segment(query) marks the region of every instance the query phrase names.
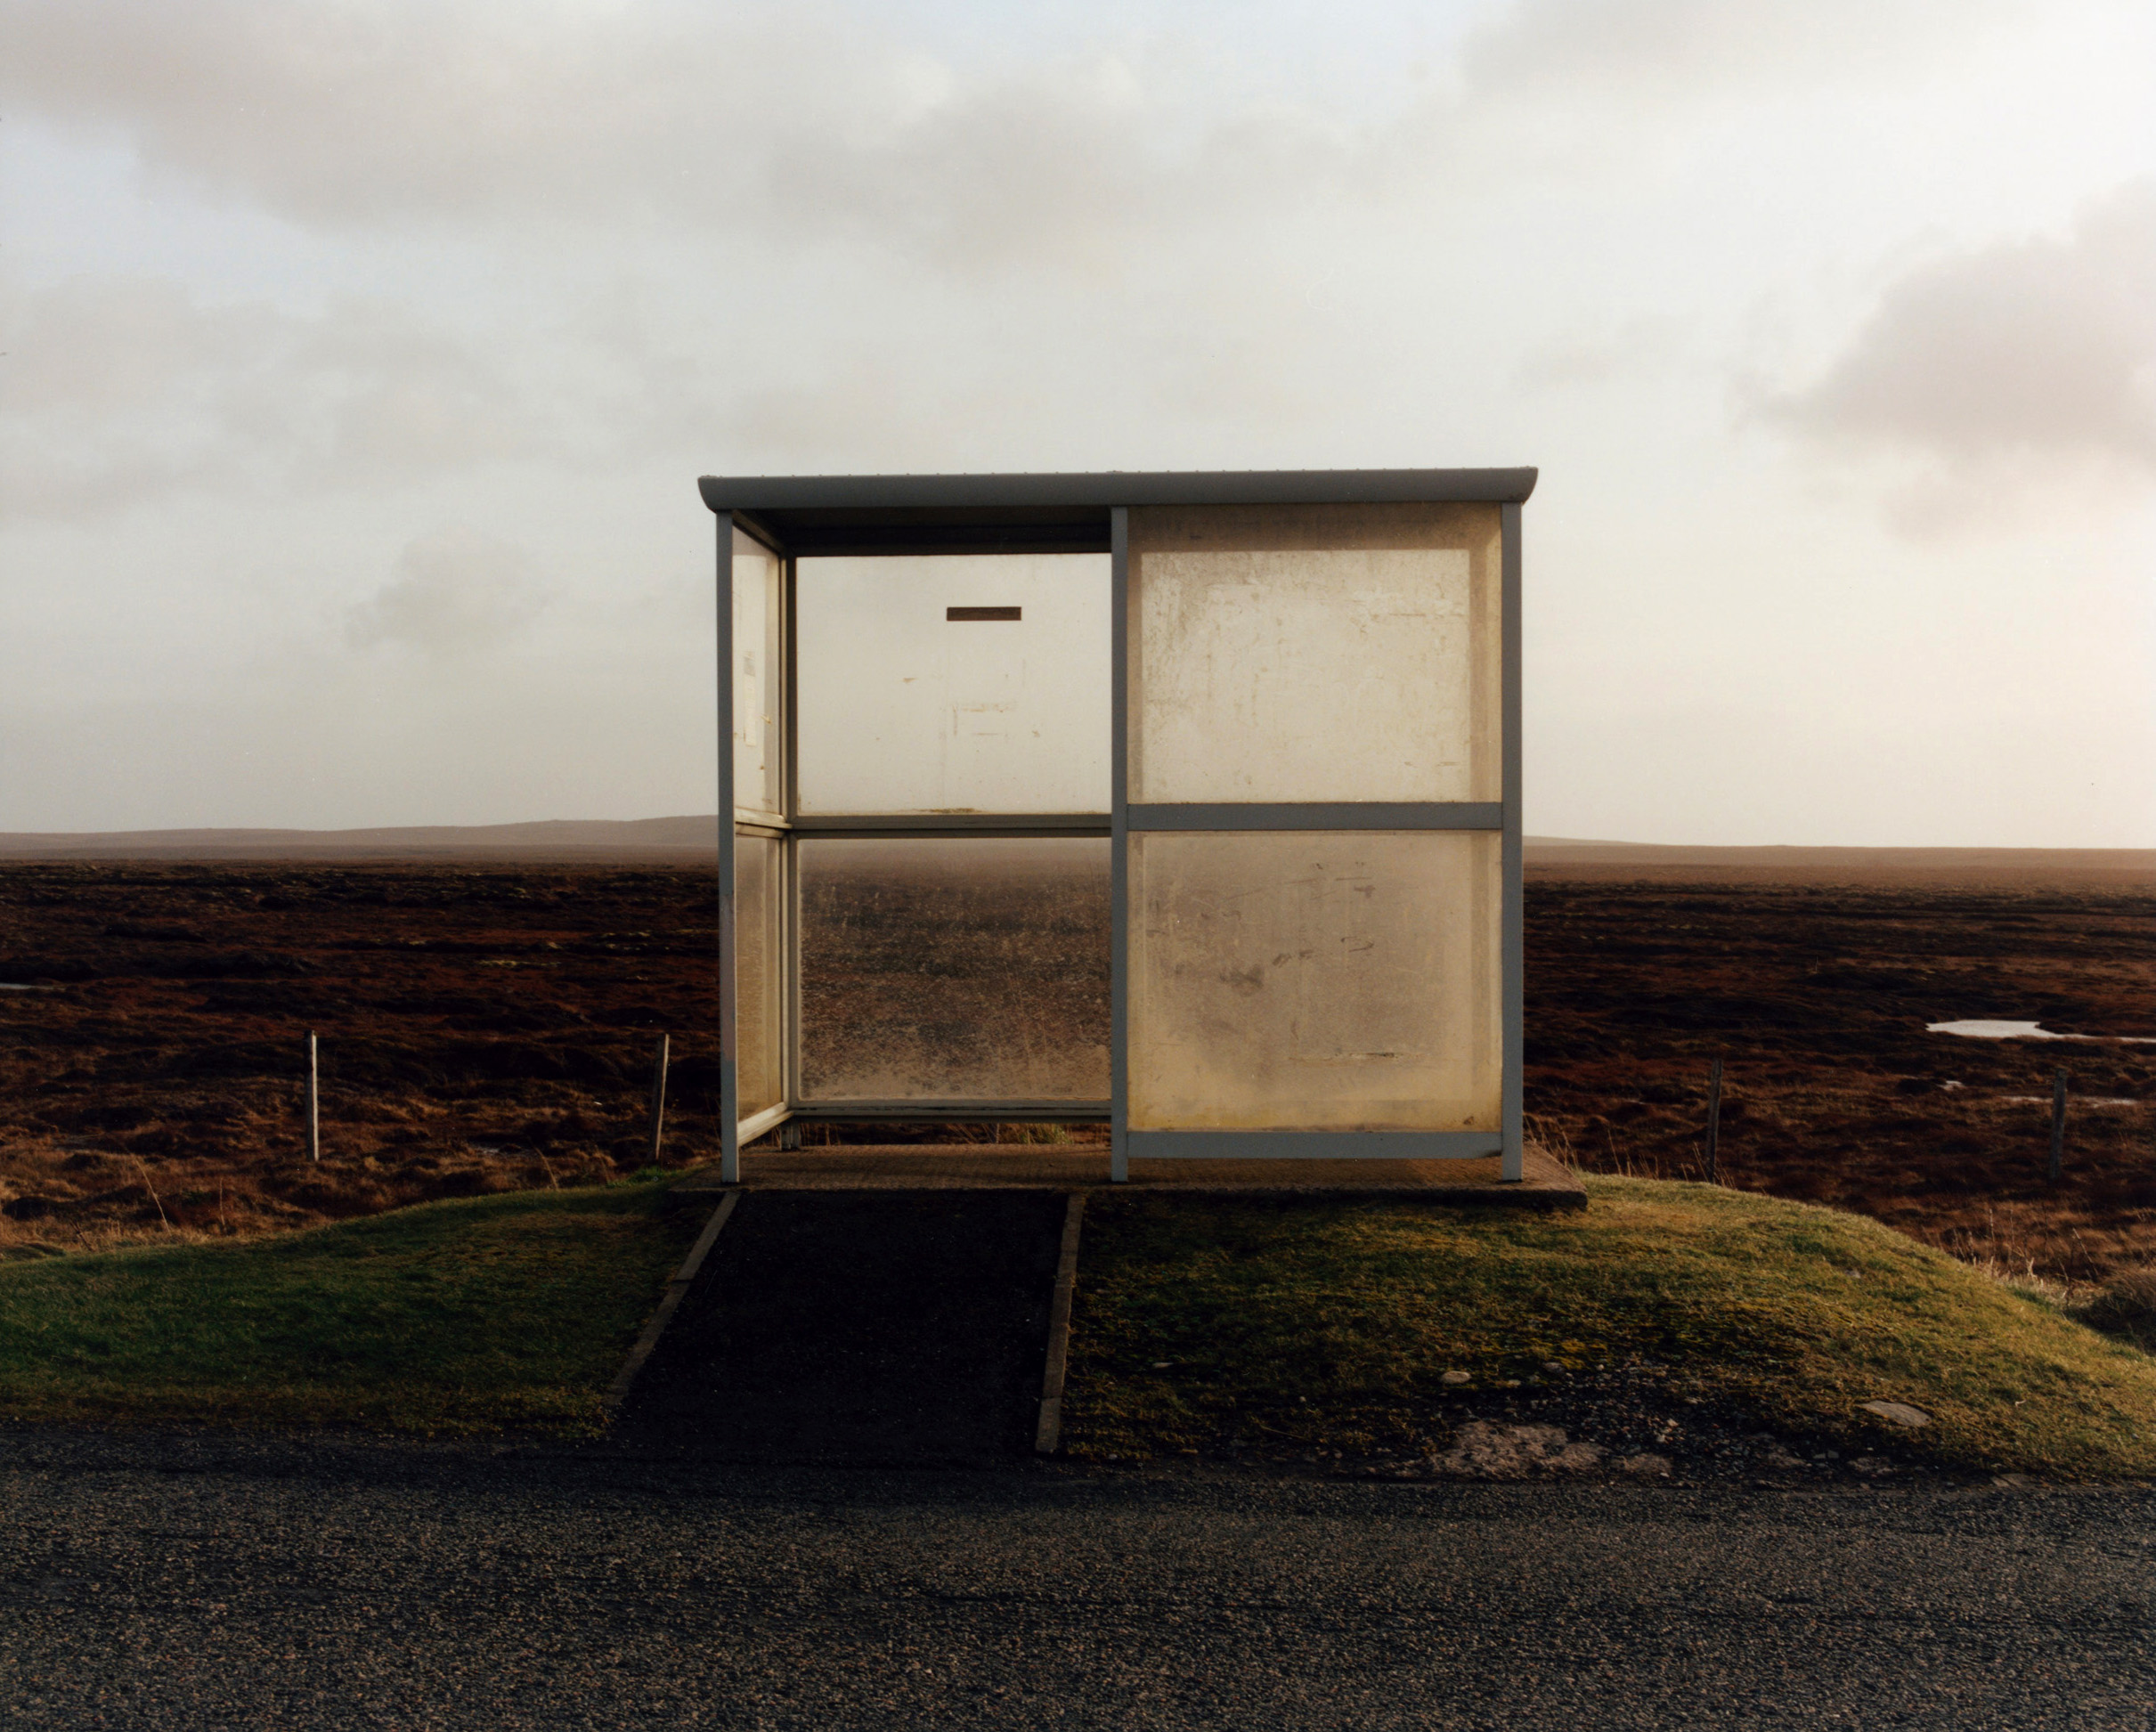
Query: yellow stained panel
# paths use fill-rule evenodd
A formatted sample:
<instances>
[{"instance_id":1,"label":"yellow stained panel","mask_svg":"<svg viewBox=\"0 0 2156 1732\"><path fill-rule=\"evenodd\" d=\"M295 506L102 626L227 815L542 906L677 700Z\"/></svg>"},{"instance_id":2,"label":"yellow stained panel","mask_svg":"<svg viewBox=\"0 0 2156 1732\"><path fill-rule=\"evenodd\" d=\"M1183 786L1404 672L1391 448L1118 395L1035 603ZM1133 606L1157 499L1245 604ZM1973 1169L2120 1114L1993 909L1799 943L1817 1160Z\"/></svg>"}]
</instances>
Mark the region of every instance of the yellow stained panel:
<instances>
[{"instance_id":1,"label":"yellow stained panel","mask_svg":"<svg viewBox=\"0 0 2156 1732\"><path fill-rule=\"evenodd\" d=\"M1131 597L1129 798L1134 802L1493 801L1501 799L1501 516L1497 505L1442 505L1133 508L1128 522Z\"/></svg>"},{"instance_id":2,"label":"yellow stained panel","mask_svg":"<svg viewBox=\"0 0 2156 1732\"><path fill-rule=\"evenodd\" d=\"M1495 1130L1501 1128L1501 839L1494 832L1143 832L1130 835L1131 960L1129 1122L1133 1129Z\"/></svg>"}]
</instances>

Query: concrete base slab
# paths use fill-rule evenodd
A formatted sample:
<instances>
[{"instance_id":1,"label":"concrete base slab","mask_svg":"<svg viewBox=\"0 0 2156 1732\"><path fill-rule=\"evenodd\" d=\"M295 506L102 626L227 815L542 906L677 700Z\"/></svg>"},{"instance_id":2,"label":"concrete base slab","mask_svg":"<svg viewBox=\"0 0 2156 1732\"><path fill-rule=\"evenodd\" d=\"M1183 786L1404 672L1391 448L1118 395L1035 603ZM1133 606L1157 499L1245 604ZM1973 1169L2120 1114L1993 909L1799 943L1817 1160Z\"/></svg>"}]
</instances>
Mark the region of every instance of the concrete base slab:
<instances>
[{"instance_id":1,"label":"concrete base slab","mask_svg":"<svg viewBox=\"0 0 2156 1732\"><path fill-rule=\"evenodd\" d=\"M1528 1150L1521 1182L1504 1183L1498 1157L1456 1160L1132 1159L1127 1184L1112 1186L1106 1149L1062 1150L1043 1145L839 1145L795 1151L751 1152L742 1156L743 1191L1085 1190L1412 1199L1431 1203L1561 1210L1584 1208L1586 1197L1577 1175L1540 1150ZM711 1195L727 1191L715 1164L690 1171L672 1190L680 1197Z\"/></svg>"}]
</instances>

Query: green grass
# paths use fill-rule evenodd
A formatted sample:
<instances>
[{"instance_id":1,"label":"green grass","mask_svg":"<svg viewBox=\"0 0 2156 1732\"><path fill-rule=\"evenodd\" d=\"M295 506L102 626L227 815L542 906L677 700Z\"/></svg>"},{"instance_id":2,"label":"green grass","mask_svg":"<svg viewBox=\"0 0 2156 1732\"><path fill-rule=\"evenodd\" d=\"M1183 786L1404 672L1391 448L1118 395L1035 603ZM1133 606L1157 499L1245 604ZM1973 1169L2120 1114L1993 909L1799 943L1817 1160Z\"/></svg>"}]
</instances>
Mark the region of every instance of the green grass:
<instances>
[{"instance_id":1,"label":"green grass","mask_svg":"<svg viewBox=\"0 0 2156 1732\"><path fill-rule=\"evenodd\" d=\"M277 1238L114 1251L0 1264L0 1419L41 1422L199 1422L282 1427L345 1426L424 1433L525 1429L580 1435L600 1427L603 1393L702 1223L696 1211L663 1212L663 1184L632 1183L596 1189L533 1191L428 1204Z\"/></svg>"},{"instance_id":2,"label":"green grass","mask_svg":"<svg viewBox=\"0 0 2156 1732\"><path fill-rule=\"evenodd\" d=\"M1469 1371L1477 1386L1541 1375L1542 1363L1666 1365L1680 1392L1738 1399L1768 1425L1855 1443L1893 1435L1903 1449L1944 1466L2098 1477L2156 1474L2156 1359L1870 1220L1711 1186L1590 1176L1588 1211L1564 1216L1368 1204L1298 1205L1118 1195L1089 1205L1076 1313L1066 1442L1080 1456L1210 1452L1232 1429L1275 1450L1402 1451L1429 1434L1444 1370ZM1916 1433L1894 1433L1859 1407L1880 1398L1919 1406L1936 1422Z\"/></svg>"}]
</instances>

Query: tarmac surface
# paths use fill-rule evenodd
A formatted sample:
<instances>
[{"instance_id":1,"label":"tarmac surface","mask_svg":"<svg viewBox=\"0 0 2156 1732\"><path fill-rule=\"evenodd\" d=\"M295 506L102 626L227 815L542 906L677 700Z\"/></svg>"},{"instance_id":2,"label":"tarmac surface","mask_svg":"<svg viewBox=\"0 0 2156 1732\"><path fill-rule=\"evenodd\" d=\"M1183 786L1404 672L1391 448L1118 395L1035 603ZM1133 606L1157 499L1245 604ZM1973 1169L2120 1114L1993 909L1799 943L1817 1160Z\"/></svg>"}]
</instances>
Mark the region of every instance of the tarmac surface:
<instances>
[{"instance_id":1,"label":"tarmac surface","mask_svg":"<svg viewBox=\"0 0 2156 1732\"><path fill-rule=\"evenodd\" d=\"M2156 1712L2156 1496L2148 1490L1980 1485L1765 1491L1734 1486L1347 1482L1240 1471L1119 1471L1032 1464L948 1469L803 1468L671 1462L599 1450L15 1429L0 1433L0 1723L12 1728L116 1727L619 1728L1566 1728L1826 1726L2147 1728Z\"/></svg>"}]
</instances>

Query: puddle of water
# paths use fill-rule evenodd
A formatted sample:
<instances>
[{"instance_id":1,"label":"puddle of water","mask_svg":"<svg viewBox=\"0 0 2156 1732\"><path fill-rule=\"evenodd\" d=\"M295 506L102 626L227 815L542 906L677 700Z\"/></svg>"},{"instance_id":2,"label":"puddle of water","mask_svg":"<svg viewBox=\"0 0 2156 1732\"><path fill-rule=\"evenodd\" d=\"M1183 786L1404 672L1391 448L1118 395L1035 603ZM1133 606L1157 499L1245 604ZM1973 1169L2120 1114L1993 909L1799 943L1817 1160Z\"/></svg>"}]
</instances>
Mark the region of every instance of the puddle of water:
<instances>
[{"instance_id":1,"label":"puddle of water","mask_svg":"<svg viewBox=\"0 0 2156 1732\"><path fill-rule=\"evenodd\" d=\"M2070 1094L2069 1102L2071 1108L2093 1107L2135 1107L2143 1103L2134 1097L2093 1097ZM2003 1102L2049 1106L2053 1103L2050 1096L2005 1096L1999 1098Z\"/></svg>"},{"instance_id":2,"label":"puddle of water","mask_svg":"<svg viewBox=\"0 0 2156 1732\"><path fill-rule=\"evenodd\" d=\"M2038 1021L2030 1021L1981 1019L1950 1021L1926 1025L1927 1031L1974 1038L1991 1039L2020 1038L2103 1042L2118 1042L2121 1044L2156 1044L2156 1037L2110 1037L2057 1033L2043 1029Z\"/></svg>"},{"instance_id":3,"label":"puddle of water","mask_svg":"<svg viewBox=\"0 0 2156 1732\"><path fill-rule=\"evenodd\" d=\"M42 992L57 991L59 988L49 986L0 982L0 991L28 992Z\"/></svg>"}]
</instances>

